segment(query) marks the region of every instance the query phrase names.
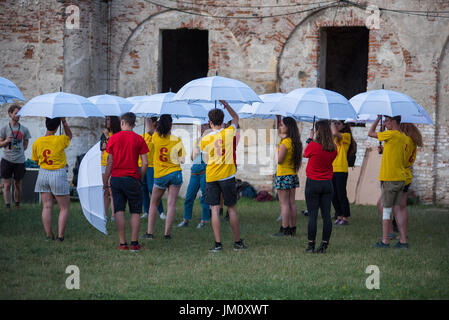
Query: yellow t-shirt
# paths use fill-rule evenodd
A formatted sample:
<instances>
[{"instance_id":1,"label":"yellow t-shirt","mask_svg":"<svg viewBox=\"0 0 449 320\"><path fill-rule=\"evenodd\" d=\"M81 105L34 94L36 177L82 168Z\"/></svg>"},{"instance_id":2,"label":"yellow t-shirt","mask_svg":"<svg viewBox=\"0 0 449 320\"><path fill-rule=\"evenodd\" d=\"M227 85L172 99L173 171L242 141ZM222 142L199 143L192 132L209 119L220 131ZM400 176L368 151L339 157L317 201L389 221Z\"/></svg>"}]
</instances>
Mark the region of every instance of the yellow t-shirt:
<instances>
[{"instance_id":1,"label":"yellow t-shirt","mask_svg":"<svg viewBox=\"0 0 449 320\"><path fill-rule=\"evenodd\" d=\"M182 170L179 161L178 157L185 157L186 152L182 142L180 138L173 135L169 135L165 137L161 137L156 131L152 137L152 141L149 143L153 145L153 152L154 178L159 178L173 172Z\"/></svg>"},{"instance_id":2,"label":"yellow t-shirt","mask_svg":"<svg viewBox=\"0 0 449 320\"><path fill-rule=\"evenodd\" d=\"M406 136L405 154L404 163L406 176L405 185L407 185L411 183L413 178L412 177L411 167L412 167L416 159L417 149L416 145L415 144L412 139L408 136Z\"/></svg>"},{"instance_id":3,"label":"yellow t-shirt","mask_svg":"<svg viewBox=\"0 0 449 320\"><path fill-rule=\"evenodd\" d=\"M380 181L406 181L406 176L404 164L404 158L406 139L406 135L396 130L389 130L378 133L378 141L385 141L382 158L380 171L379 178Z\"/></svg>"},{"instance_id":4,"label":"yellow t-shirt","mask_svg":"<svg viewBox=\"0 0 449 320\"><path fill-rule=\"evenodd\" d=\"M107 164L108 153L106 152L106 148L103 152L102 150L101 161L101 166L106 166ZM109 132L109 139L112 135L112 132ZM107 147L107 143L106 141L106 145Z\"/></svg>"},{"instance_id":5,"label":"yellow t-shirt","mask_svg":"<svg viewBox=\"0 0 449 320\"><path fill-rule=\"evenodd\" d=\"M154 145L150 142L152 142L152 135L148 133L143 133L145 134L141 135L144 139L147 145L149 150L150 150L147 154L148 163L148 167L153 167L153 161L154 149ZM141 157L139 156L138 166L141 167L142 165Z\"/></svg>"},{"instance_id":6,"label":"yellow t-shirt","mask_svg":"<svg viewBox=\"0 0 449 320\"><path fill-rule=\"evenodd\" d=\"M227 128L219 131L210 133L202 138L200 144L201 151L208 155L208 160L206 170L206 182L211 182L226 179L236 174L236 164L234 163L233 150L233 140L236 130L234 125L232 125Z\"/></svg>"},{"instance_id":7,"label":"yellow t-shirt","mask_svg":"<svg viewBox=\"0 0 449 320\"><path fill-rule=\"evenodd\" d=\"M279 142L278 149L278 153L282 144L286 147L287 151L283 160L282 163L278 164L277 167L277 176L293 175L297 174L296 173L294 169L293 156L293 147L291 138L288 137L283 139Z\"/></svg>"},{"instance_id":8,"label":"yellow t-shirt","mask_svg":"<svg viewBox=\"0 0 449 320\"><path fill-rule=\"evenodd\" d=\"M342 133L341 135L342 137L339 143L337 142L337 138L334 139L334 141L337 146L337 157L334 159L333 164L333 172L348 172L348 168L347 153L351 143L351 134L349 133Z\"/></svg>"},{"instance_id":9,"label":"yellow t-shirt","mask_svg":"<svg viewBox=\"0 0 449 320\"><path fill-rule=\"evenodd\" d=\"M37 162L40 167L44 169L51 170L55 170L60 169L66 166L66 158L65 149L70 145L70 140L68 136L64 135L51 135L49 136L44 136L39 138L33 143L32 150L32 160Z\"/></svg>"}]
</instances>

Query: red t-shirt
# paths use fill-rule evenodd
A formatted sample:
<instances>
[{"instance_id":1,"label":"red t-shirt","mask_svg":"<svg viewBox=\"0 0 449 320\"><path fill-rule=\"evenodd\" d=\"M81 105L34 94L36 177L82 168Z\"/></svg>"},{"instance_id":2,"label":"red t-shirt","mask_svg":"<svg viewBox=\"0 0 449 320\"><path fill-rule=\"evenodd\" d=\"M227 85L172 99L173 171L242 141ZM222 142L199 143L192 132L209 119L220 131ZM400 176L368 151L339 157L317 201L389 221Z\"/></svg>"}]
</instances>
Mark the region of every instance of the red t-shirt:
<instances>
[{"instance_id":1,"label":"red t-shirt","mask_svg":"<svg viewBox=\"0 0 449 320\"><path fill-rule=\"evenodd\" d=\"M121 131L111 136L108 142L106 152L113 156L113 164L111 174L112 177L133 177L139 180L138 162L139 156L150 152L147 145L142 137L132 131Z\"/></svg>"},{"instance_id":2,"label":"red t-shirt","mask_svg":"<svg viewBox=\"0 0 449 320\"><path fill-rule=\"evenodd\" d=\"M304 152L304 157L309 158L306 170L306 176L313 180L331 180L333 176L333 166L332 164L337 155L337 150L330 152L324 151L321 144L312 141L309 143Z\"/></svg>"}]
</instances>

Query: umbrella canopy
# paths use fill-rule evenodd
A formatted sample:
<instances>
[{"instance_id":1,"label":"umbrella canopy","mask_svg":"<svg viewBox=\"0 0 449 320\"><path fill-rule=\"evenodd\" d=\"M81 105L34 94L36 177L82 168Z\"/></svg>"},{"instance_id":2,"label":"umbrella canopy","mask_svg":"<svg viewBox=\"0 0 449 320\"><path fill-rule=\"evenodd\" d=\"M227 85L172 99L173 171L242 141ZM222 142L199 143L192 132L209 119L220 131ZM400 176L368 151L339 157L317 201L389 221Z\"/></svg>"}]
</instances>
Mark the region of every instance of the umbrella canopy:
<instances>
[{"instance_id":1,"label":"umbrella canopy","mask_svg":"<svg viewBox=\"0 0 449 320\"><path fill-rule=\"evenodd\" d=\"M432 120L426 111L424 109L424 113L420 115L407 115L401 116L401 123L425 124L433 124ZM353 122L358 122L362 123L369 122L373 122L377 119L377 115L361 114L362 115L358 115L358 119L357 121L351 121Z\"/></svg>"},{"instance_id":2,"label":"umbrella canopy","mask_svg":"<svg viewBox=\"0 0 449 320\"><path fill-rule=\"evenodd\" d=\"M240 109L239 113L245 116L249 115L251 117L257 117L263 119L276 119L276 114L272 113L271 111L275 105L278 101L286 95L283 93L273 93L269 94L265 94L259 96L263 102L256 102L252 104L246 104ZM283 112L279 115L286 116L285 112Z\"/></svg>"},{"instance_id":3,"label":"umbrella canopy","mask_svg":"<svg viewBox=\"0 0 449 320\"><path fill-rule=\"evenodd\" d=\"M126 100L127 100L133 104L134 105L139 102L143 100L149 99L147 98L150 96L146 95L143 95L145 96L134 96L126 98Z\"/></svg>"},{"instance_id":4,"label":"umbrella canopy","mask_svg":"<svg viewBox=\"0 0 449 320\"><path fill-rule=\"evenodd\" d=\"M173 124L191 124L200 125L208 123L208 120L207 120L203 118L201 119L195 118L179 117L181 118L177 118L173 119Z\"/></svg>"},{"instance_id":5,"label":"umbrella canopy","mask_svg":"<svg viewBox=\"0 0 449 320\"><path fill-rule=\"evenodd\" d=\"M106 225L107 220L105 216L105 211L103 197L103 183L101 171L101 160L100 141L89 150L83 158L80 164L78 176L77 189L83 213L88 221L97 229L102 233L107 234Z\"/></svg>"},{"instance_id":6,"label":"umbrella canopy","mask_svg":"<svg viewBox=\"0 0 449 320\"><path fill-rule=\"evenodd\" d=\"M250 103L255 102L261 102L261 100L258 96L249 86L242 82L234 79L217 76L210 77L206 77L193 80L184 85L176 94L173 100L176 101L201 102L212 102L220 100L224 100L229 103L236 102Z\"/></svg>"},{"instance_id":7,"label":"umbrella canopy","mask_svg":"<svg viewBox=\"0 0 449 320\"><path fill-rule=\"evenodd\" d=\"M384 115L392 117L397 115L406 116L422 115L423 108L408 96L402 93L394 91L381 89L382 90L374 90L358 94L350 99L350 103L352 104L358 115L366 114L371 115Z\"/></svg>"},{"instance_id":8,"label":"umbrella canopy","mask_svg":"<svg viewBox=\"0 0 449 320\"><path fill-rule=\"evenodd\" d=\"M105 116L120 116L125 113L131 111L129 110L133 107L133 103L126 99L121 97L110 95L104 94L106 95L100 95L89 97L88 100L95 104Z\"/></svg>"},{"instance_id":9,"label":"umbrella canopy","mask_svg":"<svg viewBox=\"0 0 449 320\"><path fill-rule=\"evenodd\" d=\"M0 78L0 97L3 97L3 101L2 103L6 102L10 102L12 99L16 99L24 101L26 101L26 100L18 87L11 81L5 78L1 77Z\"/></svg>"},{"instance_id":10,"label":"umbrella canopy","mask_svg":"<svg viewBox=\"0 0 449 320\"><path fill-rule=\"evenodd\" d=\"M60 117L80 117L84 118L91 117L104 117L103 113L91 102L87 99L79 95L61 92L46 94L35 97L25 104L17 114L21 116L32 116L53 118Z\"/></svg>"},{"instance_id":11,"label":"umbrella canopy","mask_svg":"<svg viewBox=\"0 0 449 320\"><path fill-rule=\"evenodd\" d=\"M224 113L224 118L223 122L226 123L232 120L232 117L222 104L218 102L217 103L213 102L197 102L196 104L202 105L207 111L209 111L215 108L217 108L221 109ZM251 118L252 116L248 114L244 113L246 114L241 113L241 109L243 108L244 104L245 103L233 102L228 104L230 104L230 105L233 109L238 115L240 119Z\"/></svg>"},{"instance_id":12,"label":"umbrella canopy","mask_svg":"<svg viewBox=\"0 0 449 320\"><path fill-rule=\"evenodd\" d=\"M345 120L348 118L356 118L356 113L353 107L347 99L341 94L328 90L320 88L300 88L292 91L287 94L276 103L272 109L271 112L275 114L282 114L282 112L300 121L311 121L311 119L326 119Z\"/></svg>"},{"instance_id":13,"label":"umbrella canopy","mask_svg":"<svg viewBox=\"0 0 449 320\"><path fill-rule=\"evenodd\" d=\"M154 116L159 116L163 114L169 114L176 117L186 117L202 119L206 119L208 110L206 110L203 106L196 104L189 104L184 101L173 101L174 93L169 92L167 93L160 93L149 96L134 105L130 111L139 116L151 117Z\"/></svg>"}]
</instances>

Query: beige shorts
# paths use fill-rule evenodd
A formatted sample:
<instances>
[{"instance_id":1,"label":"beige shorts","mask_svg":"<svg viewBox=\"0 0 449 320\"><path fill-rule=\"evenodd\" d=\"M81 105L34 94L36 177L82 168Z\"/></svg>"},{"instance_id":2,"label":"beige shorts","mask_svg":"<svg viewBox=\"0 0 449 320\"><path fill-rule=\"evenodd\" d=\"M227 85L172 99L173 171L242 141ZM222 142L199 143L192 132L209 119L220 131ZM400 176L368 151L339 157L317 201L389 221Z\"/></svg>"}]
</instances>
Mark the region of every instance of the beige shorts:
<instances>
[{"instance_id":1,"label":"beige shorts","mask_svg":"<svg viewBox=\"0 0 449 320\"><path fill-rule=\"evenodd\" d=\"M396 205L400 205L402 195L405 183L404 181L381 181L381 198L382 206L385 208L391 208Z\"/></svg>"}]
</instances>

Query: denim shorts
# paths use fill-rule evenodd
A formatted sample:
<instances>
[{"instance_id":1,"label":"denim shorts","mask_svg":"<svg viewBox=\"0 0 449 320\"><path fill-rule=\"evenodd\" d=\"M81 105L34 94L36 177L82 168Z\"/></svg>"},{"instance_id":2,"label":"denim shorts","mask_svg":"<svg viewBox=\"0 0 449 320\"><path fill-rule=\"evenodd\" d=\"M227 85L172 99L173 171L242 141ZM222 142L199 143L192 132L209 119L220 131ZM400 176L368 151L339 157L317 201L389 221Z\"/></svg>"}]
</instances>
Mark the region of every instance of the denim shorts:
<instances>
[{"instance_id":1,"label":"denim shorts","mask_svg":"<svg viewBox=\"0 0 449 320\"><path fill-rule=\"evenodd\" d=\"M175 171L164 176L157 178L154 179L154 186L155 186L160 189L164 189L164 190L170 186L170 185L177 186L181 186L183 182L182 175L182 171Z\"/></svg>"}]
</instances>

